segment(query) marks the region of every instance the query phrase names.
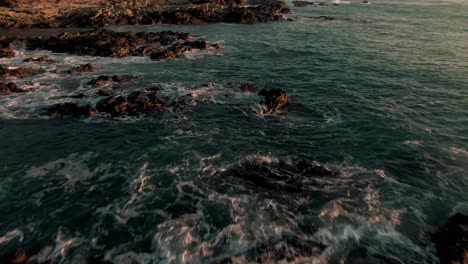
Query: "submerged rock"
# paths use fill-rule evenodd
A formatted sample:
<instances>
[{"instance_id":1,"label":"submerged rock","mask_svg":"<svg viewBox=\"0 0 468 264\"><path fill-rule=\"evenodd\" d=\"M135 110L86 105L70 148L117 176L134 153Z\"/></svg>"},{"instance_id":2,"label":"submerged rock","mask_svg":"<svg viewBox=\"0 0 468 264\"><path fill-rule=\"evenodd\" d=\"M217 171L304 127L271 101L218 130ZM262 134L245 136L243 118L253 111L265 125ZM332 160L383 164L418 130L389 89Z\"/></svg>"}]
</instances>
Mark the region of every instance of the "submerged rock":
<instances>
[{"instance_id":1,"label":"submerged rock","mask_svg":"<svg viewBox=\"0 0 468 264\"><path fill-rule=\"evenodd\" d=\"M97 87L107 85L115 84L133 81L142 79L143 78L139 75L123 75L119 76L115 75L110 76L106 75L102 75L97 78L92 80L88 82L88 85L91 85Z\"/></svg>"},{"instance_id":2,"label":"submerged rock","mask_svg":"<svg viewBox=\"0 0 468 264\"><path fill-rule=\"evenodd\" d=\"M85 72L92 72L96 70L96 67L93 65L89 63L87 64L83 64L76 67L70 68L72 69L67 70L67 73L71 74Z\"/></svg>"},{"instance_id":3,"label":"submerged rock","mask_svg":"<svg viewBox=\"0 0 468 264\"><path fill-rule=\"evenodd\" d=\"M15 56L15 52L9 48L0 48L0 58L11 58Z\"/></svg>"},{"instance_id":4,"label":"submerged rock","mask_svg":"<svg viewBox=\"0 0 468 264\"><path fill-rule=\"evenodd\" d=\"M458 213L451 217L450 217L446 224L442 227L439 230L433 237L432 239L436 246L437 251L441 264L451 264L458 263L462 264L468 263L468 216Z\"/></svg>"},{"instance_id":5,"label":"submerged rock","mask_svg":"<svg viewBox=\"0 0 468 264\"><path fill-rule=\"evenodd\" d=\"M52 63L56 63L57 61L53 59L49 59L51 58L47 55L43 56L41 56L37 58L27 58L22 61L25 62L39 62Z\"/></svg>"},{"instance_id":6,"label":"submerged rock","mask_svg":"<svg viewBox=\"0 0 468 264\"><path fill-rule=\"evenodd\" d=\"M89 105L83 105L79 103L65 103L61 104L58 104L48 108L46 114L51 117L53 118L65 116L77 117L88 117L97 115L97 110Z\"/></svg>"},{"instance_id":7,"label":"submerged rock","mask_svg":"<svg viewBox=\"0 0 468 264\"><path fill-rule=\"evenodd\" d=\"M289 95L284 91L280 89L272 89L268 90L264 89L259 92L259 95L264 97L264 99L262 103L263 107L263 114L266 115L270 115L285 110L289 105L291 101L291 99Z\"/></svg>"},{"instance_id":8,"label":"submerged rock","mask_svg":"<svg viewBox=\"0 0 468 264\"><path fill-rule=\"evenodd\" d=\"M283 160L267 162L267 161L256 160L254 161L247 161L233 167L227 169L219 176L223 178L228 177L243 181L241 185L250 186L255 189L261 189L273 193L301 193L305 191L310 192L307 186L307 180L316 178L327 177L335 177L339 174L320 164L304 160L296 161L287 161Z\"/></svg>"},{"instance_id":9,"label":"submerged rock","mask_svg":"<svg viewBox=\"0 0 468 264\"><path fill-rule=\"evenodd\" d=\"M46 114L51 117L60 117L64 116L79 117L91 117L96 115L99 113L106 113L114 117L129 115L140 115L161 110L164 104L164 103L160 98L157 91L145 90L147 91L136 91L131 93L127 96L108 96L107 98L103 99L96 103L95 108L88 104L84 105L76 102L72 102L55 105L46 110Z\"/></svg>"},{"instance_id":10,"label":"submerged rock","mask_svg":"<svg viewBox=\"0 0 468 264\"><path fill-rule=\"evenodd\" d=\"M243 254L242 255L230 257L214 262L215 264L236 263L240 262L255 263L311 263L313 259L318 257L326 247L325 246L298 236L291 236L279 240L271 239L260 243Z\"/></svg>"},{"instance_id":11,"label":"submerged rock","mask_svg":"<svg viewBox=\"0 0 468 264\"><path fill-rule=\"evenodd\" d=\"M13 93L19 93L26 92L26 91L17 87L16 83L12 82L6 84L2 82L0 84L0 95L5 95Z\"/></svg>"}]
</instances>

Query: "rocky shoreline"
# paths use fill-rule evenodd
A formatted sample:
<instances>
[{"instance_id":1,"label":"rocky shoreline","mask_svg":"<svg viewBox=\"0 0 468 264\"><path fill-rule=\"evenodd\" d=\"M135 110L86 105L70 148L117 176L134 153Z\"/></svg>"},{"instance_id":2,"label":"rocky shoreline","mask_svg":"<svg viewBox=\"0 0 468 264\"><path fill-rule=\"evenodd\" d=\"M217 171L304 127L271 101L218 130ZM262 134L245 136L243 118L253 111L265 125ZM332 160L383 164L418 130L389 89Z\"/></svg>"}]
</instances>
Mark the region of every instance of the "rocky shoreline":
<instances>
[{"instance_id":1,"label":"rocky shoreline","mask_svg":"<svg viewBox=\"0 0 468 264\"><path fill-rule=\"evenodd\" d=\"M217 0L207 1L193 0L173 2L149 1L142 0L130 2L110 1L79 1L75 4L59 1L53 4L38 0L34 9L30 4L26 4L22 1L7 1L0 9L0 28L59 28L82 27L94 28L109 25L143 25L166 24L196 24L222 22L229 23L240 23L244 24L284 20L283 14L289 14L290 10L285 3L277 0Z\"/></svg>"}]
</instances>

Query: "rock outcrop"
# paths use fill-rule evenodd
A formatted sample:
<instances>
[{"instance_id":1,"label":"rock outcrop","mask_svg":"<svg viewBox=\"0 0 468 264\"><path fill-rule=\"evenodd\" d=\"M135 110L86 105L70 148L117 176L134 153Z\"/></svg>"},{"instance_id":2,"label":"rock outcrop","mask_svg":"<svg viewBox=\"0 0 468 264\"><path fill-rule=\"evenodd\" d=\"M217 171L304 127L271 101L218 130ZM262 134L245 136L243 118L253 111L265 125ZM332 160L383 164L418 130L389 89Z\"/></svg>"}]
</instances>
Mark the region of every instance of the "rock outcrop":
<instances>
[{"instance_id":1,"label":"rock outcrop","mask_svg":"<svg viewBox=\"0 0 468 264\"><path fill-rule=\"evenodd\" d=\"M262 102L263 112L264 115L269 115L280 112L286 109L289 105L291 101L291 99L289 95L284 91L280 89L272 89L268 90L264 89L259 92L260 97L261 96L265 98Z\"/></svg>"},{"instance_id":2,"label":"rock outcrop","mask_svg":"<svg viewBox=\"0 0 468 264\"><path fill-rule=\"evenodd\" d=\"M70 1L78 3L70 5L69 1L51 3L44 0L40 11L33 9L31 4L26 5L20 1L8 1L14 3L5 5L11 8L0 9L0 27L7 28L30 28L35 27L50 28L63 27L67 28L74 27L100 27L108 25L130 25L139 24L143 25L160 24L194 24L219 22L234 23L253 23L284 20L282 15L291 12L284 2L276 0L257 0L247 1L241 0L237 1L223 0L196 0L178 3L165 2L153 0L147 1L88 1L84 4L79 1Z\"/></svg>"},{"instance_id":3,"label":"rock outcrop","mask_svg":"<svg viewBox=\"0 0 468 264\"><path fill-rule=\"evenodd\" d=\"M449 219L445 225L440 228L438 232L434 235L432 239L436 246L437 251L441 264L464 264L468 263L468 216L458 213L449 218Z\"/></svg>"},{"instance_id":4,"label":"rock outcrop","mask_svg":"<svg viewBox=\"0 0 468 264\"><path fill-rule=\"evenodd\" d=\"M76 55L82 55L106 57L142 56L146 54L144 47L150 49L146 52L150 52L152 48L156 48L175 43L179 41L186 41L190 39L191 35L187 33L169 31L157 32L141 32L137 33L129 32L117 32L105 29L97 29L97 30L74 33L64 33L47 38L31 38L27 40L27 47L30 49L37 49L50 50L57 53L68 53Z\"/></svg>"},{"instance_id":5,"label":"rock outcrop","mask_svg":"<svg viewBox=\"0 0 468 264\"><path fill-rule=\"evenodd\" d=\"M139 115L160 110L164 104L162 100L158 96L157 92L137 91L132 93L126 97L121 96L115 97L111 96L100 101L96 105L96 109L100 112L107 113L114 117L125 115Z\"/></svg>"},{"instance_id":6,"label":"rock outcrop","mask_svg":"<svg viewBox=\"0 0 468 264\"><path fill-rule=\"evenodd\" d=\"M79 103L72 102L54 105L46 110L46 114L52 118L68 116L77 118L82 117L92 117L100 113L105 113L115 117L130 115L142 115L161 110L164 104L164 103L159 96L158 91L147 90L145 91L137 91L133 92L127 96L110 96L96 103L95 107L92 107L89 103L84 105Z\"/></svg>"},{"instance_id":7,"label":"rock outcrop","mask_svg":"<svg viewBox=\"0 0 468 264\"><path fill-rule=\"evenodd\" d=\"M58 104L53 106L48 109L47 108L46 114L51 117L54 118L65 116L69 116L78 118L79 117L89 117L94 116L97 114L97 110L89 105L88 104L84 105L83 105L79 103L64 103L62 104Z\"/></svg>"}]
</instances>

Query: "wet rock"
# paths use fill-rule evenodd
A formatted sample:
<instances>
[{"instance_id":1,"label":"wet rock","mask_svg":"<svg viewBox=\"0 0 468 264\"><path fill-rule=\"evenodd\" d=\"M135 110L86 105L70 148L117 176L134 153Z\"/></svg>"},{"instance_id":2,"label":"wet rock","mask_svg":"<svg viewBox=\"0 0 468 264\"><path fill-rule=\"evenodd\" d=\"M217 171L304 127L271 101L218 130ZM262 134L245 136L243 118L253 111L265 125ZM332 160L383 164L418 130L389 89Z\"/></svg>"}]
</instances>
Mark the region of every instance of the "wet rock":
<instances>
[{"instance_id":1,"label":"wet rock","mask_svg":"<svg viewBox=\"0 0 468 264\"><path fill-rule=\"evenodd\" d=\"M190 34L170 31L165 31L156 33L152 32L141 32L137 33L129 32L117 32L106 29L95 29L97 30L74 33L64 33L47 38L29 38L26 45L30 49L44 49L59 53L68 53L76 55L83 55L107 57L143 56L145 51L141 46L153 45L157 47L164 45L172 44L178 41L184 41L190 38Z\"/></svg>"},{"instance_id":2,"label":"wet rock","mask_svg":"<svg viewBox=\"0 0 468 264\"><path fill-rule=\"evenodd\" d=\"M95 93L99 96L106 96L106 97L111 95L111 93L109 91L100 89Z\"/></svg>"},{"instance_id":3,"label":"wet rock","mask_svg":"<svg viewBox=\"0 0 468 264\"><path fill-rule=\"evenodd\" d=\"M96 70L96 67L93 65L89 63L87 64L83 64L76 67L70 68L72 69L67 70L67 73L71 74L85 72L92 72Z\"/></svg>"},{"instance_id":4,"label":"wet rock","mask_svg":"<svg viewBox=\"0 0 468 264\"><path fill-rule=\"evenodd\" d=\"M13 93L19 93L26 92L26 91L17 87L16 83L11 82L7 84L6 84L2 82L0 84L0 95L5 95Z\"/></svg>"},{"instance_id":5,"label":"wet rock","mask_svg":"<svg viewBox=\"0 0 468 264\"><path fill-rule=\"evenodd\" d=\"M333 17L329 16L318 16L314 18L315 20L330 21L337 20Z\"/></svg>"},{"instance_id":6,"label":"wet rock","mask_svg":"<svg viewBox=\"0 0 468 264\"><path fill-rule=\"evenodd\" d=\"M178 1L176 5L170 1L87 1L87 7L70 5L69 1L56 1L54 4L39 0L33 2L44 2L40 9L31 8L31 3L23 8L0 9L0 28L52 28L56 27L67 28L95 28L110 25L122 25L137 24L141 25L164 24L195 24L220 22L235 23L250 23L278 21L283 19L281 14L290 12L285 3L277 0L208 0Z\"/></svg>"},{"instance_id":7,"label":"wet rock","mask_svg":"<svg viewBox=\"0 0 468 264\"><path fill-rule=\"evenodd\" d=\"M43 56L41 56L37 58L27 58L22 61L27 63L32 62L42 62L51 64L52 63L56 63L57 61L53 59L52 59L47 55Z\"/></svg>"},{"instance_id":8,"label":"wet rock","mask_svg":"<svg viewBox=\"0 0 468 264\"><path fill-rule=\"evenodd\" d=\"M468 216L458 213L449 218L446 224L439 229L432 239L436 246L437 251L441 264L468 263Z\"/></svg>"},{"instance_id":9,"label":"wet rock","mask_svg":"<svg viewBox=\"0 0 468 264\"><path fill-rule=\"evenodd\" d=\"M121 83L133 81L142 79L142 77L138 75L125 75L119 76L115 75L111 76L103 75L97 78L92 80L88 82L88 85L91 85L96 87Z\"/></svg>"},{"instance_id":10,"label":"wet rock","mask_svg":"<svg viewBox=\"0 0 468 264\"><path fill-rule=\"evenodd\" d=\"M241 255L227 258L214 262L215 264L228 263L238 263L238 260L245 259L244 262L253 263L312 263L322 252L326 248L325 246L298 236L293 236L280 239L270 239L264 242L261 242L257 245Z\"/></svg>"},{"instance_id":11,"label":"wet rock","mask_svg":"<svg viewBox=\"0 0 468 264\"><path fill-rule=\"evenodd\" d=\"M153 60L173 59L180 57L183 52L187 52L196 49L207 49L211 47L218 49L220 48L219 44L211 44L204 40L198 40L194 41L187 41L183 43L178 43L168 48L162 48L152 53L149 57Z\"/></svg>"},{"instance_id":12,"label":"wet rock","mask_svg":"<svg viewBox=\"0 0 468 264\"><path fill-rule=\"evenodd\" d=\"M0 58L11 58L15 56L15 52L12 50L8 48L0 48Z\"/></svg>"},{"instance_id":13,"label":"wet rock","mask_svg":"<svg viewBox=\"0 0 468 264\"><path fill-rule=\"evenodd\" d=\"M253 86L250 84L245 83L240 85L240 89L242 93L252 93L253 91Z\"/></svg>"},{"instance_id":14,"label":"wet rock","mask_svg":"<svg viewBox=\"0 0 468 264\"><path fill-rule=\"evenodd\" d=\"M0 79L5 78L12 77L21 78L31 76L43 72L41 71L26 67L9 67L2 65L0 65Z\"/></svg>"},{"instance_id":15,"label":"wet rock","mask_svg":"<svg viewBox=\"0 0 468 264\"><path fill-rule=\"evenodd\" d=\"M89 105L83 105L79 103L64 103L62 104L58 104L48 108L46 114L51 117L54 118L65 116L69 116L78 118L81 117L88 117L95 116L97 113L96 109L92 107Z\"/></svg>"},{"instance_id":16,"label":"wet rock","mask_svg":"<svg viewBox=\"0 0 468 264\"><path fill-rule=\"evenodd\" d=\"M73 98L78 99L86 98L86 95L82 94L84 93L81 93L77 94L69 96L69 98Z\"/></svg>"},{"instance_id":17,"label":"wet rock","mask_svg":"<svg viewBox=\"0 0 468 264\"><path fill-rule=\"evenodd\" d=\"M111 96L100 101L96 105L96 109L100 112L109 114L114 117L125 115L139 115L159 110L163 107L163 102L155 92L136 91L132 93L126 97L121 96L115 97Z\"/></svg>"},{"instance_id":18,"label":"wet rock","mask_svg":"<svg viewBox=\"0 0 468 264\"><path fill-rule=\"evenodd\" d=\"M268 90L264 89L259 92L259 95L264 97L264 99L262 103L263 109L263 114L266 115L270 115L285 110L289 105L291 101L291 99L289 95L284 91L280 89L272 89Z\"/></svg>"},{"instance_id":19,"label":"wet rock","mask_svg":"<svg viewBox=\"0 0 468 264\"><path fill-rule=\"evenodd\" d=\"M294 6L299 7L303 7L312 6L310 5L314 6L315 4L314 2L304 1L303 1L297 0L299 1L295 1L291 2L295 5Z\"/></svg>"}]
</instances>

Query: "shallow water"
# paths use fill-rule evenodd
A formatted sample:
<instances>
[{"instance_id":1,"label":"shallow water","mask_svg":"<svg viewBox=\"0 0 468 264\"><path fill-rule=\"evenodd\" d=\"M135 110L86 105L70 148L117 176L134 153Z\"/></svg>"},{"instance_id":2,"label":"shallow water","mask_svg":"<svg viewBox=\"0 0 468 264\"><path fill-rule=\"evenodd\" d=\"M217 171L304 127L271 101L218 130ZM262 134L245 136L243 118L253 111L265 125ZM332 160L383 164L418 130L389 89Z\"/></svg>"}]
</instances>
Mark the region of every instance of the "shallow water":
<instances>
[{"instance_id":1,"label":"shallow water","mask_svg":"<svg viewBox=\"0 0 468 264\"><path fill-rule=\"evenodd\" d=\"M50 259L55 263L76 263L93 255L117 263L208 263L234 256L242 256L265 241L300 236L327 246L319 258L307 259L303 263L353 263L353 252L365 247L370 255L379 255L398 263L438 263L429 235L455 211L468 212L468 100L467 3L462 1L373 1L373 5L346 5L322 7L293 8L294 22L248 25L219 24L194 26L146 26L112 27L121 31L168 30L187 31L221 44L222 51L192 53L174 61L154 62L147 58L112 59L49 54L60 63L48 65L32 64L47 69L65 69L87 62L98 65L100 72L71 76L50 73L19 81L22 87L35 87L31 92L0 97L0 255L22 248L39 261ZM166 109L163 113L144 117L113 119L103 116L86 119L47 119L40 114L46 106L61 102L78 100L65 97L79 93L90 94L92 103L99 99L85 83L99 74L142 74L143 81L127 85L118 92L123 94L157 85L162 86L164 98L182 98L190 103L181 110ZM275 167L280 160L291 162L300 159L315 161L337 172L338 176L303 179L301 192L286 193L279 189L260 188L230 175L229 171L242 171L242 164L251 163ZM254 94L242 94L233 84L251 82L256 88L277 87L290 92L293 102L288 112L271 118L257 115L259 98ZM18 57L0 63L18 64L26 57L48 52L18 50ZM321 21L317 16L333 16L337 20Z\"/></svg>"}]
</instances>

